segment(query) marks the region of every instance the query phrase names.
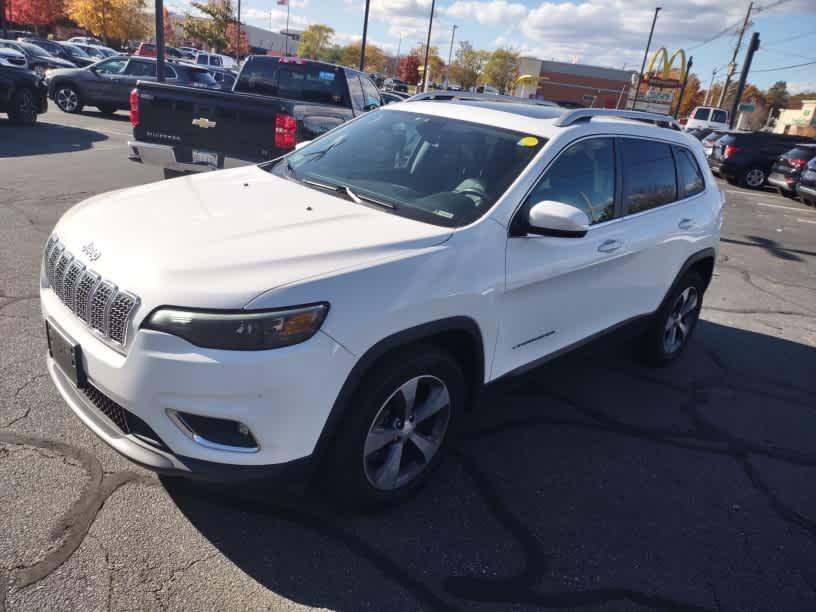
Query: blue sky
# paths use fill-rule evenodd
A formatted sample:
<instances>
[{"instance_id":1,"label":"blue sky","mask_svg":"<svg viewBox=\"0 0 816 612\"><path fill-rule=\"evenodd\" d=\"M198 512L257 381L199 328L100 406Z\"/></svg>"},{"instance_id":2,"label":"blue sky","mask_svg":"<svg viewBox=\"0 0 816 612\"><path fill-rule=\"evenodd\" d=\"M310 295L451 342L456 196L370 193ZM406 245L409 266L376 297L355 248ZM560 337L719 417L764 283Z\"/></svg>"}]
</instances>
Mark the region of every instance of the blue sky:
<instances>
[{"instance_id":1,"label":"blue sky","mask_svg":"<svg viewBox=\"0 0 816 612\"><path fill-rule=\"evenodd\" d=\"M457 24L456 40L469 40L476 47L492 49L498 46L510 46L523 54L542 58L618 67L639 68L655 4L638 0L543 1L539 0L437 0L432 39L444 60L448 55L452 25ZM777 80L787 80L790 91L816 90L816 64L792 69L763 72L758 70L816 61L816 0L759 0L744 44L754 30L761 33L762 46L755 57L749 81L764 89ZM681 47L694 57L694 70L707 88L713 70L729 61L736 39L734 31L744 15L749 2L740 0L664 0L658 20L652 47L666 46L669 52ZM427 31L431 0L372 0L368 40L395 54L402 34L401 54L424 41ZM291 0L290 27L301 29L312 23L324 23L336 29L336 42L343 44L361 38L364 0ZM242 0L243 20L259 27L283 28L286 10L274 0ZM188 0L168 0L167 5L177 12L184 12ZM734 28L712 42L698 46L730 26Z\"/></svg>"}]
</instances>

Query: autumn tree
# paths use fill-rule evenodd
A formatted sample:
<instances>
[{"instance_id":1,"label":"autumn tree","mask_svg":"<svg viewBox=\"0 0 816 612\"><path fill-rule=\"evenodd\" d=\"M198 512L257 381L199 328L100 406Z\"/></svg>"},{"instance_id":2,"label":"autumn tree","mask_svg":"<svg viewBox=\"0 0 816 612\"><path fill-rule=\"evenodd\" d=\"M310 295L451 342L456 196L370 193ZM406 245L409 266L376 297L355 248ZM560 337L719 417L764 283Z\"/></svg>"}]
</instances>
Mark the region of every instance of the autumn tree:
<instances>
[{"instance_id":1,"label":"autumn tree","mask_svg":"<svg viewBox=\"0 0 816 612\"><path fill-rule=\"evenodd\" d=\"M236 33L237 27L235 23L230 23L227 28L227 44L225 48L226 53L232 56L236 55ZM240 57L244 57L250 54L246 29L241 27L238 37L237 55Z\"/></svg>"},{"instance_id":2,"label":"autumn tree","mask_svg":"<svg viewBox=\"0 0 816 612\"><path fill-rule=\"evenodd\" d=\"M777 108L787 108L789 103L789 94L787 90L787 83L784 81L777 81L768 89L765 95L767 104L772 107Z\"/></svg>"},{"instance_id":3,"label":"autumn tree","mask_svg":"<svg viewBox=\"0 0 816 612\"><path fill-rule=\"evenodd\" d=\"M298 48L297 54L302 57L313 59L323 59L323 55L331 45L335 31L329 26L321 24L311 24L304 32L301 36Z\"/></svg>"},{"instance_id":4,"label":"autumn tree","mask_svg":"<svg viewBox=\"0 0 816 612\"><path fill-rule=\"evenodd\" d=\"M446 68L445 62L440 58L437 47L431 46L428 56L428 67L430 75L430 80L440 80ZM416 54L421 68L424 71L425 51L426 46L424 43L420 43L416 49L412 53Z\"/></svg>"},{"instance_id":5,"label":"autumn tree","mask_svg":"<svg viewBox=\"0 0 816 612\"><path fill-rule=\"evenodd\" d=\"M365 65L364 72L381 72L385 71L387 60L382 50L374 44L366 44L366 50ZM342 54L339 63L351 67L358 68L361 51L361 42L355 42L342 48Z\"/></svg>"},{"instance_id":6,"label":"autumn tree","mask_svg":"<svg viewBox=\"0 0 816 612\"><path fill-rule=\"evenodd\" d=\"M489 57L488 53L483 51L475 50L469 41L461 41L454 60L449 67L448 79L452 82L459 84L464 90L468 90L476 86L478 80L482 73L486 61Z\"/></svg>"},{"instance_id":7,"label":"autumn tree","mask_svg":"<svg viewBox=\"0 0 816 612\"><path fill-rule=\"evenodd\" d=\"M49 25L64 13L63 0L14 0L11 2L7 0L5 2L6 19L16 24L21 24L33 26L38 30L43 26Z\"/></svg>"},{"instance_id":8,"label":"autumn tree","mask_svg":"<svg viewBox=\"0 0 816 612\"><path fill-rule=\"evenodd\" d=\"M145 12L147 5L146 0L67 0L67 15L78 25L106 42L111 39L124 40L137 40L143 38L149 30L149 20Z\"/></svg>"},{"instance_id":9,"label":"autumn tree","mask_svg":"<svg viewBox=\"0 0 816 612\"><path fill-rule=\"evenodd\" d=\"M229 43L228 32L230 25L234 27L235 19L234 9L230 0L210 0L205 4L198 2L192 2L191 5L206 17L202 19L194 17L188 14L183 25L184 38L198 41L217 52L221 52L226 49Z\"/></svg>"},{"instance_id":10,"label":"autumn tree","mask_svg":"<svg viewBox=\"0 0 816 612\"><path fill-rule=\"evenodd\" d=\"M176 44L176 37L175 32L171 18L168 11L166 7L163 7L163 20L164 40L165 44L171 45L171 46Z\"/></svg>"},{"instance_id":11,"label":"autumn tree","mask_svg":"<svg viewBox=\"0 0 816 612\"><path fill-rule=\"evenodd\" d=\"M519 67L519 53L506 48L498 48L491 55L484 69L484 78L485 82L494 86L502 93L505 93L515 81L518 75Z\"/></svg>"},{"instance_id":12,"label":"autumn tree","mask_svg":"<svg viewBox=\"0 0 816 612\"><path fill-rule=\"evenodd\" d=\"M416 54L411 53L403 58L400 63L398 72L399 78L407 83L415 85L419 82L419 59Z\"/></svg>"}]
</instances>

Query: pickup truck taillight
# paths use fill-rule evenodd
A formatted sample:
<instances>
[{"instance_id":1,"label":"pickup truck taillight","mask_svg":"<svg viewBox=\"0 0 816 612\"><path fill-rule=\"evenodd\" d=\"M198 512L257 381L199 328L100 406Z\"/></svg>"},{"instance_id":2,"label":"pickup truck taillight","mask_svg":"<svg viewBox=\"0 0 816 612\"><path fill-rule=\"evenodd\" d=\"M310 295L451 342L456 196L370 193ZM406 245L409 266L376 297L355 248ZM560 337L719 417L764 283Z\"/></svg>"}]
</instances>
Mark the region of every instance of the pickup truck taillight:
<instances>
[{"instance_id":1,"label":"pickup truck taillight","mask_svg":"<svg viewBox=\"0 0 816 612\"><path fill-rule=\"evenodd\" d=\"M287 114L277 114L275 120L275 147L279 149L289 149L294 148L296 142L297 122L295 118Z\"/></svg>"},{"instance_id":2,"label":"pickup truck taillight","mask_svg":"<svg viewBox=\"0 0 816 612\"><path fill-rule=\"evenodd\" d=\"M791 158L787 159L788 164L792 166L797 168L801 168L805 166L806 165L808 160Z\"/></svg>"},{"instance_id":3,"label":"pickup truck taillight","mask_svg":"<svg viewBox=\"0 0 816 612\"><path fill-rule=\"evenodd\" d=\"M723 154L723 158L728 158L735 153L739 151L739 148L732 145L726 145Z\"/></svg>"},{"instance_id":4,"label":"pickup truck taillight","mask_svg":"<svg viewBox=\"0 0 816 612\"><path fill-rule=\"evenodd\" d=\"M138 126L140 122L139 99L139 94L137 90L133 89L130 94L130 122L134 128Z\"/></svg>"}]
</instances>

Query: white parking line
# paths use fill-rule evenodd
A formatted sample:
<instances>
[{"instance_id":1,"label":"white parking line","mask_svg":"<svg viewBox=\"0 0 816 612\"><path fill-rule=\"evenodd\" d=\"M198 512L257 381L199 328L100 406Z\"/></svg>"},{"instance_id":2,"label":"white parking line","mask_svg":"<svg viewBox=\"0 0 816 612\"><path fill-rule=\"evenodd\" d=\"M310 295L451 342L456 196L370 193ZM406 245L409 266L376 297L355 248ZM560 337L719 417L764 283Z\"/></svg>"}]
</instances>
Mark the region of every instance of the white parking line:
<instances>
[{"instance_id":1,"label":"white parking line","mask_svg":"<svg viewBox=\"0 0 816 612\"><path fill-rule=\"evenodd\" d=\"M798 214L816 214L816 211L805 210L795 207L786 206L771 204L760 202L753 202L754 205L786 210L794 212Z\"/></svg>"},{"instance_id":2,"label":"white parking line","mask_svg":"<svg viewBox=\"0 0 816 612\"><path fill-rule=\"evenodd\" d=\"M810 220L797 218L796 220L799 222L814 224L816 224L816 220Z\"/></svg>"}]
</instances>

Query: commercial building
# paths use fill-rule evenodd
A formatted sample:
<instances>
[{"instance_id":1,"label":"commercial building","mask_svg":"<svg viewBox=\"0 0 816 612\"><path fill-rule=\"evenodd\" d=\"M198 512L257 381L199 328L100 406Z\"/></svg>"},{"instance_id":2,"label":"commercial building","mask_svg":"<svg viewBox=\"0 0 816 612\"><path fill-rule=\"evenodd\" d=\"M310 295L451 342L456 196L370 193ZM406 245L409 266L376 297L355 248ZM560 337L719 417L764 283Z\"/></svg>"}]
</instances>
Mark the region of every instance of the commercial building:
<instances>
[{"instance_id":1,"label":"commercial building","mask_svg":"<svg viewBox=\"0 0 816 612\"><path fill-rule=\"evenodd\" d=\"M796 110L786 109L781 111L774 125L774 133L780 133L798 135L810 137L816 137L816 99L806 99L802 101L802 107Z\"/></svg>"},{"instance_id":2,"label":"commercial building","mask_svg":"<svg viewBox=\"0 0 816 612\"><path fill-rule=\"evenodd\" d=\"M623 107L637 72L635 71L580 64L542 60L534 58L522 57L519 68L520 80L515 89L515 95L527 98L535 98L581 106L600 108L614 108Z\"/></svg>"}]
</instances>

